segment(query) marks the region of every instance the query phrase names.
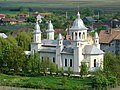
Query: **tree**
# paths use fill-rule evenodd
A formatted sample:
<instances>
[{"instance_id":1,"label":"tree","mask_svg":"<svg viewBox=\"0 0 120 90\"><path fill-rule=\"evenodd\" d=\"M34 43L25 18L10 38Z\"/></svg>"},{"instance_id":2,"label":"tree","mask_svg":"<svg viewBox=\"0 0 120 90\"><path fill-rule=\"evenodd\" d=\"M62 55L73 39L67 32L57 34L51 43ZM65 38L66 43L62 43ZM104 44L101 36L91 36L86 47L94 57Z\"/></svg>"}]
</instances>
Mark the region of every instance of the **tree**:
<instances>
[{"instance_id":1,"label":"tree","mask_svg":"<svg viewBox=\"0 0 120 90\"><path fill-rule=\"evenodd\" d=\"M73 72L71 69L71 67L68 67L68 72L67 70L68 76L69 77Z\"/></svg>"},{"instance_id":2,"label":"tree","mask_svg":"<svg viewBox=\"0 0 120 90\"><path fill-rule=\"evenodd\" d=\"M62 66L59 70L59 72L63 77L64 75L64 70Z\"/></svg>"},{"instance_id":3,"label":"tree","mask_svg":"<svg viewBox=\"0 0 120 90\"><path fill-rule=\"evenodd\" d=\"M51 75L56 72L57 68L56 70L56 64L52 62L50 62L50 68L49 66L50 75Z\"/></svg>"},{"instance_id":4,"label":"tree","mask_svg":"<svg viewBox=\"0 0 120 90\"><path fill-rule=\"evenodd\" d=\"M31 17L27 17L27 22L35 23L36 21L35 17L29 16Z\"/></svg>"},{"instance_id":5,"label":"tree","mask_svg":"<svg viewBox=\"0 0 120 90\"><path fill-rule=\"evenodd\" d=\"M88 68L86 63L85 62L81 62L80 70L80 74L82 78L86 75L87 75L88 71Z\"/></svg>"},{"instance_id":6,"label":"tree","mask_svg":"<svg viewBox=\"0 0 120 90\"><path fill-rule=\"evenodd\" d=\"M29 66L28 69L29 67L29 71L30 69L32 73L40 73L40 62L39 53L35 52L32 54L31 55L29 59L28 66Z\"/></svg>"},{"instance_id":7,"label":"tree","mask_svg":"<svg viewBox=\"0 0 120 90\"><path fill-rule=\"evenodd\" d=\"M43 71L43 73L45 77L48 71L48 69L50 65L50 63L49 65L50 61L49 57L43 57L43 59L40 64L41 68L40 66L42 73Z\"/></svg>"},{"instance_id":8,"label":"tree","mask_svg":"<svg viewBox=\"0 0 120 90\"><path fill-rule=\"evenodd\" d=\"M108 80L107 79L103 74L99 73L97 73L93 78L92 83L92 87L97 89L100 90L106 88L107 88L108 84Z\"/></svg>"},{"instance_id":9,"label":"tree","mask_svg":"<svg viewBox=\"0 0 120 90\"><path fill-rule=\"evenodd\" d=\"M63 77L61 81L63 83L61 84L65 86L66 85L68 80L67 81L67 77Z\"/></svg>"},{"instance_id":10,"label":"tree","mask_svg":"<svg viewBox=\"0 0 120 90\"><path fill-rule=\"evenodd\" d=\"M16 38L18 45L19 46L23 48L25 50L29 50L29 47L31 43L32 39L32 34L30 33L22 32L18 34Z\"/></svg>"},{"instance_id":11,"label":"tree","mask_svg":"<svg viewBox=\"0 0 120 90\"><path fill-rule=\"evenodd\" d=\"M11 36L7 36L9 37L5 39L3 38L0 39L0 44L2 48L0 51L0 60L2 64L1 63L1 68L4 69L3 71L7 72L11 70L11 68L14 72L18 72L21 68L22 70L23 64L24 66L23 62L25 59L25 54L22 48L16 45L16 40Z\"/></svg>"}]
</instances>

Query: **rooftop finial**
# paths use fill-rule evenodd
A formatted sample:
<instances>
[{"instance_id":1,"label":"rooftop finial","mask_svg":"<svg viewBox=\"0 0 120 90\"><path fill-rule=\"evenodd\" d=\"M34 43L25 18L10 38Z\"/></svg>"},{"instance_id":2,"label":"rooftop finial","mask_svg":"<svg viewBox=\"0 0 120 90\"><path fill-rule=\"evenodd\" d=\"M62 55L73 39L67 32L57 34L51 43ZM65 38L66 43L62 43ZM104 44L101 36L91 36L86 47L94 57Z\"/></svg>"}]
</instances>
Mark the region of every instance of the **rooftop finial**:
<instances>
[{"instance_id":1,"label":"rooftop finial","mask_svg":"<svg viewBox=\"0 0 120 90\"><path fill-rule=\"evenodd\" d=\"M98 34L99 33L95 32L94 38L99 38Z\"/></svg>"},{"instance_id":2,"label":"rooftop finial","mask_svg":"<svg viewBox=\"0 0 120 90\"><path fill-rule=\"evenodd\" d=\"M79 19L80 17L80 13L78 11L77 15Z\"/></svg>"},{"instance_id":3,"label":"rooftop finial","mask_svg":"<svg viewBox=\"0 0 120 90\"><path fill-rule=\"evenodd\" d=\"M38 21L41 23L42 21L40 13L39 15L38 13L37 20Z\"/></svg>"},{"instance_id":4,"label":"rooftop finial","mask_svg":"<svg viewBox=\"0 0 120 90\"><path fill-rule=\"evenodd\" d=\"M48 30L52 30L53 32L53 25L51 21L52 20L49 20L48 25Z\"/></svg>"},{"instance_id":5,"label":"rooftop finial","mask_svg":"<svg viewBox=\"0 0 120 90\"><path fill-rule=\"evenodd\" d=\"M35 30L36 32L40 32L40 27L38 23L38 21L36 21Z\"/></svg>"}]
</instances>

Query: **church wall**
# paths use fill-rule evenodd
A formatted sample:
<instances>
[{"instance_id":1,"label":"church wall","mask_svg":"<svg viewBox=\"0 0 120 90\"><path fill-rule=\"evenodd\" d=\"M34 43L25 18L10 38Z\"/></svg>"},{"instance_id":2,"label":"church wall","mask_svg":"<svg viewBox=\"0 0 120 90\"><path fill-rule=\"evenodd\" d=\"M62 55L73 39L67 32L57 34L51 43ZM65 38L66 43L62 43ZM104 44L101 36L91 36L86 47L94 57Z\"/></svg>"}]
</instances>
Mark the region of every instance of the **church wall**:
<instances>
[{"instance_id":1,"label":"church wall","mask_svg":"<svg viewBox=\"0 0 120 90\"><path fill-rule=\"evenodd\" d=\"M62 54L61 56L63 69L66 71L68 70L68 67L70 67L70 59L72 59L72 68L74 64L73 58L74 58L72 54ZM67 59L67 66L65 66L65 59Z\"/></svg>"},{"instance_id":2,"label":"church wall","mask_svg":"<svg viewBox=\"0 0 120 90\"><path fill-rule=\"evenodd\" d=\"M90 69L88 70L92 71L96 71L94 70L99 69L99 67L102 67L103 69L103 55L92 55L88 56L90 57Z\"/></svg>"},{"instance_id":3,"label":"church wall","mask_svg":"<svg viewBox=\"0 0 120 90\"><path fill-rule=\"evenodd\" d=\"M53 58L55 58L56 61L56 54L54 53L49 52L51 53L48 52L40 52L40 58L42 61L42 57L49 57L52 62L53 62Z\"/></svg>"}]
</instances>

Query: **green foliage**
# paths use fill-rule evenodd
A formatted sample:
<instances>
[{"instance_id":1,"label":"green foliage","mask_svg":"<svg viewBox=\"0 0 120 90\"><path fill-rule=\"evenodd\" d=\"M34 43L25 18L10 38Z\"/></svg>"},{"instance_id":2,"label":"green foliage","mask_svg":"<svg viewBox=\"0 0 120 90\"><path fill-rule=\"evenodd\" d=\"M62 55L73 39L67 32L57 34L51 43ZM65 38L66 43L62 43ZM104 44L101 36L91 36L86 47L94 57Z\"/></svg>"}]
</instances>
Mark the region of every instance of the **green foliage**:
<instances>
[{"instance_id":1,"label":"green foliage","mask_svg":"<svg viewBox=\"0 0 120 90\"><path fill-rule=\"evenodd\" d=\"M1 64L0 67L2 71L0 71L6 73L7 72L11 72L11 70L15 72L16 74L16 72L21 70L24 65L24 63L23 63L25 59L25 54L22 48L16 45L16 40L11 36L9 36L9 37L5 39L2 38L1 37L0 42L2 49L0 49L0 60Z\"/></svg>"},{"instance_id":2,"label":"green foliage","mask_svg":"<svg viewBox=\"0 0 120 90\"><path fill-rule=\"evenodd\" d=\"M109 85L111 85L111 87L116 87L117 85L117 78L116 77L112 75L108 75L107 80L108 78Z\"/></svg>"},{"instance_id":3,"label":"green foliage","mask_svg":"<svg viewBox=\"0 0 120 90\"><path fill-rule=\"evenodd\" d=\"M16 38L18 45L19 46L25 50L29 50L30 45L32 40L32 34L30 33L22 32L18 34Z\"/></svg>"},{"instance_id":4,"label":"green foliage","mask_svg":"<svg viewBox=\"0 0 120 90\"><path fill-rule=\"evenodd\" d=\"M88 68L86 63L84 62L82 62L80 68L80 74L82 78L86 75L87 75L88 71Z\"/></svg>"},{"instance_id":5,"label":"green foliage","mask_svg":"<svg viewBox=\"0 0 120 90\"><path fill-rule=\"evenodd\" d=\"M69 78L70 76L73 72L71 67L68 67L68 71L67 72Z\"/></svg>"},{"instance_id":6,"label":"green foliage","mask_svg":"<svg viewBox=\"0 0 120 90\"><path fill-rule=\"evenodd\" d=\"M59 72L63 77L64 75L64 71L62 66L60 69L59 67Z\"/></svg>"},{"instance_id":7,"label":"green foliage","mask_svg":"<svg viewBox=\"0 0 120 90\"><path fill-rule=\"evenodd\" d=\"M93 88L100 89L106 88L108 85L108 81L106 77L102 74L99 73L93 77L92 86Z\"/></svg>"},{"instance_id":8,"label":"green foliage","mask_svg":"<svg viewBox=\"0 0 120 90\"><path fill-rule=\"evenodd\" d=\"M67 81L65 80L66 85L61 82L63 78L63 77L60 76L59 78L59 76L55 77L49 76L45 76L33 77L15 76L0 74L0 83L1 85L5 85L19 87L27 87L27 88L29 87L39 89L37 88L42 89L42 88L47 89L61 89L59 90L63 89L61 90L66 89L64 90L68 89L66 90L70 89L74 89L72 88L79 85L81 87L87 85L91 86L90 85L91 81L90 79L81 79L77 80L79 79L77 78L72 77L74 78L68 78ZM84 88L83 90L85 90Z\"/></svg>"},{"instance_id":9,"label":"green foliage","mask_svg":"<svg viewBox=\"0 0 120 90\"><path fill-rule=\"evenodd\" d=\"M27 17L27 22L32 23L36 23L35 17L29 16L31 17Z\"/></svg>"},{"instance_id":10,"label":"green foliage","mask_svg":"<svg viewBox=\"0 0 120 90\"><path fill-rule=\"evenodd\" d=\"M57 68L56 69L56 64L52 62L50 62L50 65L49 70L51 75L56 72Z\"/></svg>"},{"instance_id":11,"label":"green foliage","mask_svg":"<svg viewBox=\"0 0 120 90\"><path fill-rule=\"evenodd\" d=\"M66 86L64 85L66 85L68 80L67 77L63 77L61 81L62 85Z\"/></svg>"},{"instance_id":12,"label":"green foliage","mask_svg":"<svg viewBox=\"0 0 120 90\"><path fill-rule=\"evenodd\" d=\"M111 53L106 53L104 57L104 72L107 74L111 73L113 75L116 77L117 77L118 81L120 80L120 71L119 73L120 67L120 55L115 55Z\"/></svg>"},{"instance_id":13,"label":"green foliage","mask_svg":"<svg viewBox=\"0 0 120 90\"><path fill-rule=\"evenodd\" d=\"M40 62L39 53L34 52L30 57L28 63L28 70L29 70L34 74L36 72L40 72Z\"/></svg>"}]
</instances>

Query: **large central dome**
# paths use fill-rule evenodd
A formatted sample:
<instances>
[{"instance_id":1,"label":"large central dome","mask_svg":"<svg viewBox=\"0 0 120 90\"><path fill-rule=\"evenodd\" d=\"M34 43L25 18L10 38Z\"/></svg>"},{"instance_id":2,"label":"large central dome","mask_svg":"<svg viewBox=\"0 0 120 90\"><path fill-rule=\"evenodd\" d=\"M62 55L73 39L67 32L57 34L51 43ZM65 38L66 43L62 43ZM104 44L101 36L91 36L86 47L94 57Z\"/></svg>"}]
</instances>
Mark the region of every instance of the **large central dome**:
<instances>
[{"instance_id":1,"label":"large central dome","mask_svg":"<svg viewBox=\"0 0 120 90\"><path fill-rule=\"evenodd\" d=\"M71 26L70 30L86 30L87 29L84 24L81 18L80 19L80 15L78 11L77 17L73 23L72 28Z\"/></svg>"}]
</instances>

